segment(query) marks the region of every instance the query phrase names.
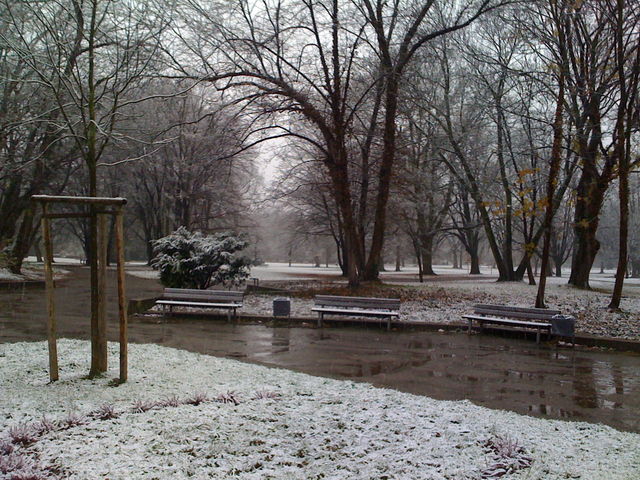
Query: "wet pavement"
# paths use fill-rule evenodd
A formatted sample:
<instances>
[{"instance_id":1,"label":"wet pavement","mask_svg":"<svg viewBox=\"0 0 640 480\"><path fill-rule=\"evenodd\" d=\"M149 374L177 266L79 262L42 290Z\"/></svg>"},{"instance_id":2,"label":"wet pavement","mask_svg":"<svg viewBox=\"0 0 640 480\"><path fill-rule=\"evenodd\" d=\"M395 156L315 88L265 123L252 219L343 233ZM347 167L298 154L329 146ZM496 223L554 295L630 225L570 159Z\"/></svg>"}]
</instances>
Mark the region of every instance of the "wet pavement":
<instances>
[{"instance_id":1,"label":"wet pavement","mask_svg":"<svg viewBox=\"0 0 640 480\"><path fill-rule=\"evenodd\" d=\"M487 335L427 332L387 332L377 327L363 328L271 328L260 325L238 325L207 319L150 317L131 319L129 334L130 342L147 342L329 377L369 382L375 385L446 400L468 399L480 405L547 418L600 422L619 429L640 432L640 355L577 349L557 349L529 341L509 339ZM31 288L17 291L0 291L0 342L46 339L44 290ZM60 337L88 338L89 291L87 268L75 268L72 275L59 283L56 293ZM128 295L132 298L154 296L162 290L156 281L127 276ZM117 339L115 295L112 291L108 310L110 321L110 339ZM109 271L110 284L115 285L115 275Z\"/></svg>"}]
</instances>

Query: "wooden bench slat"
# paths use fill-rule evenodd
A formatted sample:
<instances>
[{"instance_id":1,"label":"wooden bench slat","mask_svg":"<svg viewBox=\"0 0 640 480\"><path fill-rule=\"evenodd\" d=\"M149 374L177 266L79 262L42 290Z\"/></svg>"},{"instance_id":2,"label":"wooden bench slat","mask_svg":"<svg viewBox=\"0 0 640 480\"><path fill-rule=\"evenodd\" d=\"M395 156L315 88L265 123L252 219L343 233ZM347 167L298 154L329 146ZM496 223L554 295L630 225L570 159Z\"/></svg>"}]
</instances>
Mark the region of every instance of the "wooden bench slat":
<instances>
[{"instance_id":1,"label":"wooden bench slat","mask_svg":"<svg viewBox=\"0 0 640 480\"><path fill-rule=\"evenodd\" d=\"M391 317L399 317L400 299L393 299L362 297L318 295L315 298L315 305L311 310L318 313L318 326L321 327L324 314L340 315L356 317L381 317L387 319L387 329L390 329L390 325Z\"/></svg>"},{"instance_id":2,"label":"wooden bench slat","mask_svg":"<svg viewBox=\"0 0 640 480\"><path fill-rule=\"evenodd\" d=\"M353 296L342 296L320 295L316 295L314 300L337 300L360 301L381 302L387 302L391 301L400 303L400 299L390 298L361 297Z\"/></svg>"},{"instance_id":3,"label":"wooden bench slat","mask_svg":"<svg viewBox=\"0 0 640 480\"><path fill-rule=\"evenodd\" d=\"M180 289L172 288L165 288L162 297L156 301L156 305L168 306L170 309L174 306L179 306L201 308L218 308L227 309L229 321L231 318L231 312L235 317L237 308L242 308L243 304L244 293L234 291L216 290Z\"/></svg>"},{"instance_id":4,"label":"wooden bench slat","mask_svg":"<svg viewBox=\"0 0 640 480\"><path fill-rule=\"evenodd\" d=\"M463 318L474 320L481 322L503 324L507 325L520 326L524 326L536 328L551 328L551 323L535 322L530 322L519 320L513 320L502 318L491 317L487 317L472 315L463 315Z\"/></svg>"},{"instance_id":5,"label":"wooden bench slat","mask_svg":"<svg viewBox=\"0 0 640 480\"><path fill-rule=\"evenodd\" d=\"M207 307L228 308L237 308L242 307L242 304L230 303L210 303L191 301L183 301L163 300L159 300L155 303L165 305L197 306Z\"/></svg>"},{"instance_id":6,"label":"wooden bench slat","mask_svg":"<svg viewBox=\"0 0 640 480\"><path fill-rule=\"evenodd\" d=\"M504 305L478 304L474 305L474 309L485 309L498 310L510 312L532 313L547 314L555 315L560 313L560 310L529 307L519 307Z\"/></svg>"},{"instance_id":7,"label":"wooden bench slat","mask_svg":"<svg viewBox=\"0 0 640 480\"><path fill-rule=\"evenodd\" d=\"M316 296L315 301L316 305L343 306L348 306L368 308L382 308L399 309L400 305L400 299L376 299L360 297L342 297L320 296Z\"/></svg>"},{"instance_id":8,"label":"wooden bench slat","mask_svg":"<svg viewBox=\"0 0 640 480\"><path fill-rule=\"evenodd\" d=\"M481 327L486 323L514 327L536 329L536 340L539 344L541 331L546 330L549 335L551 331L551 321L553 316L559 314L560 310L554 310L523 307L515 307L504 305L476 304L473 315L463 315L462 317L468 320L469 325L467 330L471 331L473 321L479 322Z\"/></svg>"},{"instance_id":9,"label":"wooden bench slat","mask_svg":"<svg viewBox=\"0 0 640 480\"><path fill-rule=\"evenodd\" d=\"M195 297L208 297L231 298L243 298L244 294L243 292L219 291L213 290L194 290L196 291L185 289L184 291L179 289L165 289L163 293L164 295L171 296L177 295Z\"/></svg>"},{"instance_id":10,"label":"wooden bench slat","mask_svg":"<svg viewBox=\"0 0 640 480\"><path fill-rule=\"evenodd\" d=\"M170 288L166 288L162 291L170 293L180 293L203 294L226 294L240 296L244 295L244 291L240 291L217 289L202 289Z\"/></svg>"},{"instance_id":11,"label":"wooden bench slat","mask_svg":"<svg viewBox=\"0 0 640 480\"><path fill-rule=\"evenodd\" d=\"M367 315L376 316L399 316L399 312L389 311L381 311L354 309L344 309L320 307L321 308L315 307L311 311L320 312L342 314L352 314L355 316Z\"/></svg>"},{"instance_id":12,"label":"wooden bench slat","mask_svg":"<svg viewBox=\"0 0 640 480\"><path fill-rule=\"evenodd\" d=\"M513 312L508 312L503 310L481 309L476 309L475 312L476 314L497 316L504 316L512 318L520 318L536 320L550 320L555 315L544 315L535 313Z\"/></svg>"},{"instance_id":13,"label":"wooden bench slat","mask_svg":"<svg viewBox=\"0 0 640 480\"><path fill-rule=\"evenodd\" d=\"M183 299L190 300L188 299L199 300L212 300L227 301L231 302L236 301L242 301L244 297L226 297L207 295L196 295L174 294L167 295L163 295L162 298L165 299Z\"/></svg>"}]
</instances>

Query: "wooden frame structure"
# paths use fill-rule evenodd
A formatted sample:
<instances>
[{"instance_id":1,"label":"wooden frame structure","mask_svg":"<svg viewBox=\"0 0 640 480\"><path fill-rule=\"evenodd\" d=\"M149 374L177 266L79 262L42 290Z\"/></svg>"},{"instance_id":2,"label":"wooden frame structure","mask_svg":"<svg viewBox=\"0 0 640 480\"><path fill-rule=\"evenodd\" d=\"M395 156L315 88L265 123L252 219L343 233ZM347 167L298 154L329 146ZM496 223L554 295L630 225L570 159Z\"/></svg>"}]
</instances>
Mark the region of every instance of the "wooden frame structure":
<instances>
[{"instance_id":1,"label":"wooden frame structure","mask_svg":"<svg viewBox=\"0 0 640 480\"><path fill-rule=\"evenodd\" d=\"M119 340L120 346L119 379L121 383L126 382L128 374L128 357L127 308L125 296L124 245L124 214L123 209L128 200L121 198L56 196L42 195L33 195L32 200L42 206L42 218L41 223L43 235L45 268L45 277L47 304L47 331L49 355L49 373L51 382L58 380L59 376L57 346L53 272L52 268L53 250L51 235L50 220L64 218L97 218L98 232L98 286L97 326L92 325L92 339L95 332L99 341L98 352L94 352L94 345L92 341L92 355L103 355L106 370L107 345L106 340L106 294L107 234L107 215L115 216L115 232L117 264L117 281L119 316ZM51 213L48 207L53 204L89 206L89 212Z\"/></svg>"}]
</instances>

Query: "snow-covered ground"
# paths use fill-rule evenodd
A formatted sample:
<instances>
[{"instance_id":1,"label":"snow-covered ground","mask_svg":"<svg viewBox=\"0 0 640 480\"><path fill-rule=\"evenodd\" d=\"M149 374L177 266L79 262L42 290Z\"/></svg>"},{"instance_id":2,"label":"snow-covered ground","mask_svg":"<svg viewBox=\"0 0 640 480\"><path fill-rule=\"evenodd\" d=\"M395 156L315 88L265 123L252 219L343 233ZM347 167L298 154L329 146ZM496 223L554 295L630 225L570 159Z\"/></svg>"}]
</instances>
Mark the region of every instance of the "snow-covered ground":
<instances>
[{"instance_id":1,"label":"snow-covered ground","mask_svg":"<svg viewBox=\"0 0 640 480\"><path fill-rule=\"evenodd\" d=\"M497 283L494 277L468 277L465 270L439 266L435 270L441 275L422 284L407 280L407 275L418 274L410 268L404 268L402 272L385 272L383 276L386 283L408 288L421 293L403 300L399 320L408 322L458 324L463 323L462 315L472 312L476 303L504 304L527 307L534 306L538 286L531 286L524 282ZM640 340L640 279L627 279L621 306L623 313L609 312L607 308L614 279L610 270L602 274L593 271L591 284L598 290L588 291L568 287L566 278L549 277L546 293L547 306L577 317L576 330L581 333ZM323 267L317 268L307 265L271 264L252 268L252 277L259 278L263 282L282 282L282 286L295 290L321 286L323 282L345 282L338 278L339 272L338 267ZM271 315L274 295L246 295L242 314ZM293 297L292 302L292 317L312 317L313 299ZM143 268L127 270L130 275L146 278L157 278L157 272ZM483 266L483 273L490 274L490 269ZM453 280L447 279L448 274Z\"/></svg>"},{"instance_id":2,"label":"snow-covered ground","mask_svg":"<svg viewBox=\"0 0 640 480\"><path fill-rule=\"evenodd\" d=\"M54 256L54 263L60 264L75 265L81 265L82 261L78 258L72 257L62 257ZM31 263L36 263L38 259L34 256L29 256L24 259Z\"/></svg>"},{"instance_id":3,"label":"snow-covered ground","mask_svg":"<svg viewBox=\"0 0 640 480\"><path fill-rule=\"evenodd\" d=\"M341 272L337 265L315 267L308 264L294 264L290 266L285 263L271 263L251 268L251 277L262 281L301 280L310 280L324 277L333 278L340 276ZM397 283L415 284L418 277L418 268L411 266L403 267L401 272L395 272L393 266L387 265L388 270L380 274L385 281ZM592 287L605 290L611 290L615 281L615 271L607 270L601 274L599 269L594 269L591 274L590 283ZM480 271L489 278L475 277L467 279L456 279L456 283L468 283L474 285L480 283L495 283L495 278L491 277L497 275L497 271L491 267L483 266ZM454 269L446 265L435 265L434 269L435 273L441 276L437 281L446 280L448 276L454 275L459 277L468 275L468 269ZM158 272L145 267L141 262L127 263L141 268L128 269L128 274L142 278L159 278ZM640 278L626 278L625 287L631 295L640 295ZM547 281L548 285L567 285L569 270L565 269L563 277L549 277Z\"/></svg>"},{"instance_id":4,"label":"snow-covered ground","mask_svg":"<svg viewBox=\"0 0 640 480\"><path fill-rule=\"evenodd\" d=\"M358 383L316 377L151 345L130 345L130 382L114 388L108 377L91 380L85 378L89 356L88 342L65 340L59 342L61 381L48 385L46 343L0 344L0 439L0 479L15 478L11 475L31 469L40 472L40 478L99 479L320 479L480 479L509 470L504 479L640 479L640 434L619 432L607 426L538 419L476 406L466 401L456 402L440 401ZM196 405L183 402L199 392L210 399ZM110 365L117 366L117 347L110 344ZM46 426L48 432L28 435L33 425Z\"/></svg>"},{"instance_id":5,"label":"snow-covered ground","mask_svg":"<svg viewBox=\"0 0 640 480\"><path fill-rule=\"evenodd\" d=\"M427 286L421 287L428 292L434 291L434 299L402 301L399 320L414 323L465 324L461 316L472 312L476 303L506 304L515 306L532 307L535 302L535 290L524 284L494 285L487 289L487 284L462 286L457 283L445 288L441 285ZM596 292L588 292L566 288L554 288L550 286L547 301L549 307L559 309L564 313L576 316L576 332L604 336L640 340L640 297L624 298L622 306L626 313L613 313L606 309L610 296ZM245 297L243 309L239 312L246 314L272 315L273 295L250 295ZM295 317L313 317L312 308L314 304L312 299L293 297L291 301L291 315Z\"/></svg>"},{"instance_id":6,"label":"snow-covered ground","mask_svg":"<svg viewBox=\"0 0 640 480\"><path fill-rule=\"evenodd\" d=\"M0 267L0 281L23 281L44 280L44 273L42 265L38 265L25 263L22 269L22 274L18 275L11 272L8 269ZM54 267L54 277L57 278L61 277L69 273L68 271L58 267Z\"/></svg>"},{"instance_id":7,"label":"snow-covered ground","mask_svg":"<svg viewBox=\"0 0 640 480\"><path fill-rule=\"evenodd\" d=\"M0 281L20 281L24 280L24 276L22 275L15 274L9 271L8 269L0 267Z\"/></svg>"}]
</instances>

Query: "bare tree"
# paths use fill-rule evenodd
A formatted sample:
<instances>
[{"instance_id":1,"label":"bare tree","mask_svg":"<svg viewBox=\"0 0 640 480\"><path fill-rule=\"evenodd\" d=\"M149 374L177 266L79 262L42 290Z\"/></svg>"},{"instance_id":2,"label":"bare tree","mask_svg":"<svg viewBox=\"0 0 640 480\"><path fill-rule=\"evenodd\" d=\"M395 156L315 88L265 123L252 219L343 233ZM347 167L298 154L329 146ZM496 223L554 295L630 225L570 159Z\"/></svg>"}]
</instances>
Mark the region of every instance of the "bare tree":
<instances>
[{"instance_id":1,"label":"bare tree","mask_svg":"<svg viewBox=\"0 0 640 480\"><path fill-rule=\"evenodd\" d=\"M98 166L106 147L118 138L116 128L120 114L125 106L142 101L126 97L157 59L159 35L166 24L165 17L166 10L153 10L154 5L137 2L117 2L113 0L47 0L39 3L20 2L5 9L15 38L11 48L19 53L35 76L35 81L44 88L53 99L52 113L44 120L74 144L77 154L83 161L87 170L88 192L90 196L98 196ZM91 304L92 360L90 374L95 375L107 369L106 334L98 323L97 217L92 206L90 225ZM28 11L28 23L21 21L23 8ZM42 37L42 42L34 44L32 40L35 34Z\"/></svg>"},{"instance_id":2,"label":"bare tree","mask_svg":"<svg viewBox=\"0 0 640 480\"><path fill-rule=\"evenodd\" d=\"M242 101L263 119L278 114L277 123L264 128L272 132L271 136L289 136L308 142L317 149L316 159L322 162L341 221L350 284L355 285L362 279L376 280L385 236L386 213L394 167L397 107L402 76L417 50L434 38L465 27L500 2L487 1L450 5L446 13L437 10L431 1L388 6L383 2L355 2L334 0L325 2L305 2L293 8L279 1L256 3L242 1L237 5L232 23L219 22L219 14L194 3L194 8L201 20L197 27L218 35L215 42L200 35L196 53L200 63L206 67L204 72L180 67L182 75L214 82L219 89L240 92ZM381 148L378 160L371 156L379 116L382 121ZM369 219L369 198L375 198L371 223ZM370 242L364 227L371 225ZM400 48L392 47L399 38ZM296 128L302 122L304 129ZM309 127L315 132L309 136Z\"/></svg>"},{"instance_id":3,"label":"bare tree","mask_svg":"<svg viewBox=\"0 0 640 480\"><path fill-rule=\"evenodd\" d=\"M562 158L562 147L564 119L563 115L565 100L565 89L567 65L566 20L568 11L562 7L558 7L556 0L550 0L550 13L555 25L555 29L557 33L557 47L558 54L556 63L558 91L553 126L553 143L550 160L546 196L546 205L544 221L544 238L543 251L541 257L541 267L539 285L535 307L540 308L545 308L545 293L546 281L551 245L552 225L555 212L554 205L552 201L558 179Z\"/></svg>"},{"instance_id":4,"label":"bare tree","mask_svg":"<svg viewBox=\"0 0 640 480\"><path fill-rule=\"evenodd\" d=\"M613 155L617 161L618 171L618 195L620 214L619 249L615 283L608 309L619 310L624 280L627 273L629 225L629 176L631 171L632 137L638 130L640 120L638 90L640 86L640 8L637 3L623 0L607 2L607 12L610 25L614 53L618 100L613 138Z\"/></svg>"},{"instance_id":5,"label":"bare tree","mask_svg":"<svg viewBox=\"0 0 640 480\"><path fill-rule=\"evenodd\" d=\"M568 63L565 76L567 97L566 110L573 128L572 137L572 147L579 159L580 169L574 217L575 239L571 273L569 283L579 287L588 288L590 271L600 246L596 234L599 223L599 216L608 187L616 176L621 156L618 128L628 129L632 123L625 120L633 107L627 94L632 92L636 74L633 68L627 68L634 62L637 45L637 28L633 27L637 19L637 8L634 2L604 2L576 2L570 5L565 30ZM542 9L538 21L539 41L552 55L559 56L556 36ZM616 43L621 37L624 44L625 65L620 67L619 52ZM616 24L617 15L610 13L621 7L625 19L621 25Z\"/></svg>"}]
</instances>

